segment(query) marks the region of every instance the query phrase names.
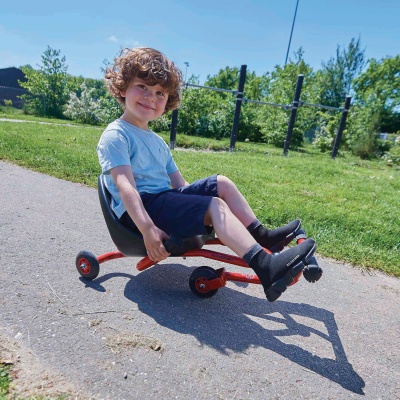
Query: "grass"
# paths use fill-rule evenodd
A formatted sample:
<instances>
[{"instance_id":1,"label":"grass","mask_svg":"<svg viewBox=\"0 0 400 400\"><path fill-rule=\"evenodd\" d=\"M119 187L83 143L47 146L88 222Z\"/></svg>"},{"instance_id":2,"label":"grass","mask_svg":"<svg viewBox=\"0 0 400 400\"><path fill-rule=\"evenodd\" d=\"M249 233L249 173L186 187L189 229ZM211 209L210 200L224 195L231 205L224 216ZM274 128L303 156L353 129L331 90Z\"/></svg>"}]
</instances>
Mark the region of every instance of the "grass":
<instances>
[{"instance_id":1,"label":"grass","mask_svg":"<svg viewBox=\"0 0 400 400\"><path fill-rule=\"evenodd\" d=\"M0 399L5 399L9 391L9 387L11 380L11 378L9 374L10 366L0 363Z\"/></svg>"},{"instance_id":2,"label":"grass","mask_svg":"<svg viewBox=\"0 0 400 400\"><path fill-rule=\"evenodd\" d=\"M315 238L318 243L318 253L359 266L378 269L400 278L400 222L399 217L400 171L397 167L390 167L383 161L362 161L348 154L343 154L335 160L310 148L299 151L290 151L288 157L282 157L282 150L260 144L238 143L236 152L193 151L178 149L172 152L186 180L191 181L217 172L229 176L243 193L261 221L271 227L279 226L294 218L301 219L308 235ZM0 122L0 158L59 178L82 183L95 187L100 170L97 159L96 146L103 129L99 127L80 126L40 125L33 123ZM227 149L230 141L222 141L178 135L175 146L200 149ZM168 133L162 135L168 143Z\"/></svg>"},{"instance_id":3,"label":"grass","mask_svg":"<svg viewBox=\"0 0 400 400\"><path fill-rule=\"evenodd\" d=\"M72 121L61 119L52 118L38 117L24 113L24 111L10 106L0 106L0 118L14 119L19 120L38 122L53 123L68 125L79 125Z\"/></svg>"},{"instance_id":4,"label":"grass","mask_svg":"<svg viewBox=\"0 0 400 400\"><path fill-rule=\"evenodd\" d=\"M12 365L6 365L0 362L0 400L16 399L15 395L10 394L10 386L12 379L10 375L12 372ZM18 400L67 400L72 397L68 394L63 395L59 395L55 397L43 396L44 395L34 396L25 397L23 398L19 397Z\"/></svg>"}]
</instances>

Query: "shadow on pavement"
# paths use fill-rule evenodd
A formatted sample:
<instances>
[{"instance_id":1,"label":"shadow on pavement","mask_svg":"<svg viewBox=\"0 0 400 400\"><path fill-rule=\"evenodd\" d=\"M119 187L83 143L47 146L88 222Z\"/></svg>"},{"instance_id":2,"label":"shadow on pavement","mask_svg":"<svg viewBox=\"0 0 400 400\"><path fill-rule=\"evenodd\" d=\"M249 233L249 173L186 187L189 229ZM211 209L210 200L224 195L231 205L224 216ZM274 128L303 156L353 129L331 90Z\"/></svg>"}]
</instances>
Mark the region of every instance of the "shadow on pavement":
<instances>
[{"instance_id":1,"label":"shadow on pavement","mask_svg":"<svg viewBox=\"0 0 400 400\"><path fill-rule=\"evenodd\" d=\"M258 346L272 351L311 371L340 384L343 388L358 394L364 394L363 389L366 383L354 370L348 360L339 335L335 318L332 312L308 304L280 301L271 304L266 300L251 296L228 287L221 288L215 296L209 299L201 299L192 294L188 286L188 278L193 269L179 264L161 264L144 271L135 276L124 273L114 273L101 276L91 282L85 282L88 287L101 292L105 290L102 283L114 277L129 277L124 293L125 297L138 305L139 310L152 318L159 324L180 333L193 335L203 345L207 345L226 355L228 351L243 352L250 348ZM314 334L318 339L319 347L322 339L326 341L325 353L333 353L335 357L329 358L320 357L297 345L284 343L292 336L309 337ZM322 330L314 326L324 326Z\"/></svg>"}]
</instances>

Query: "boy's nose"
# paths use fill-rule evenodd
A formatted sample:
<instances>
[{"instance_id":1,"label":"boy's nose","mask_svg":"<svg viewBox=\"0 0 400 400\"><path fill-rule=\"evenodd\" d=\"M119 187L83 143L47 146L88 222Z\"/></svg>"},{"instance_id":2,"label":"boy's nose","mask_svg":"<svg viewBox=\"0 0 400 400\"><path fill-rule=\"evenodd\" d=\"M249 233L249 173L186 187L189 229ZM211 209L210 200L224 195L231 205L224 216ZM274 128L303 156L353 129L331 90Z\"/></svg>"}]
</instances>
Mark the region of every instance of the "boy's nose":
<instances>
[{"instance_id":1,"label":"boy's nose","mask_svg":"<svg viewBox=\"0 0 400 400\"><path fill-rule=\"evenodd\" d=\"M155 97L155 94L151 93L149 93L149 92L145 94L144 98L150 100L154 101Z\"/></svg>"}]
</instances>

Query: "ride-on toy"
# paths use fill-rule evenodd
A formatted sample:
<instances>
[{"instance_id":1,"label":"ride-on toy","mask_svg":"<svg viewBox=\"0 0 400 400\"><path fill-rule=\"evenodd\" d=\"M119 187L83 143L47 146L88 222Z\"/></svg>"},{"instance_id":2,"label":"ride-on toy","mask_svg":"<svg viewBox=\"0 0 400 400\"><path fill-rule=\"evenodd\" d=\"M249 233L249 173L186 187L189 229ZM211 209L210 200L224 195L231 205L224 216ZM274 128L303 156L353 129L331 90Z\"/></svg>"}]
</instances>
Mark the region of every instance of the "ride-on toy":
<instances>
[{"instance_id":1,"label":"ride-on toy","mask_svg":"<svg viewBox=\"0 0 400 400\"><path fill-rule=\"evenodd\" d=\"M131 231L120 222L111 209L111 196L106 187L104 174L98 177L98 193L103 214L111 237L118 250L103 254L97 257L91 252L86 250L79 252L76 258L76 267L79 273L84 279L93 280L98 276L100 269L99 265L110 260L126 257L143 257L136 265L137 270L142 271L156 264L147 255L142 236L137 232ZM202 248L205 245L223 245L220 240L211 232L209 235L197 236L190 238L180 239L172 237L165 242L165 247L172 257L202 257L242 267L250 268L240 257ZM227 281L233 281L259 284L261 283L257 276L226 271L225 268L216 269L206 266L202 266L195 269L189 279L189 286L193 293L202 298L207 298L216 294L219 288L225 286ZM316 260L313 256L311 261L297 277L292 281L291 286L298 281L302 274L308 282L315 282L319 280L322 274L322 270L318 265ZM303 230L295 238L298 245L308 237Z\"/></svg>"}]
</instances>

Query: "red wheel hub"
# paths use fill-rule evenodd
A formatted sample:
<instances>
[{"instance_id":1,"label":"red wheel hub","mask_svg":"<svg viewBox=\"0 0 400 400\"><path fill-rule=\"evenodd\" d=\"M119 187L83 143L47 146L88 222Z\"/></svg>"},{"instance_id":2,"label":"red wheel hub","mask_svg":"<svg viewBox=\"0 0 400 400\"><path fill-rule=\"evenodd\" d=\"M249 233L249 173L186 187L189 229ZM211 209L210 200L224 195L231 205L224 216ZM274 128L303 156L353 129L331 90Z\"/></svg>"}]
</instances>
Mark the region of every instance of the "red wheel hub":
<instances>
[{"instance_id":1,"label":"red wheel hub","mask_svg":"<svg viewBox=\"0 0 400 400\"><path fill-rule=\"evenodd\" d=\"M90 262L85 258L81 258L79 261L79 266L82 272L82 273L86 274L90 273L91 267Z\"/></svg>"},{"instance_id":2,"label":"red wheel hub","mask_svg":"<svg viewBox=\"0 0 400 400\"><path fill-rule=\"evenodd\" d=\"M209 288L208 290L207 285L208 279L206 278L200 278L196 280L195 285L196 289L200 292L202 293L206 293L209 292Z\"/></svg>"}]
</instances>

